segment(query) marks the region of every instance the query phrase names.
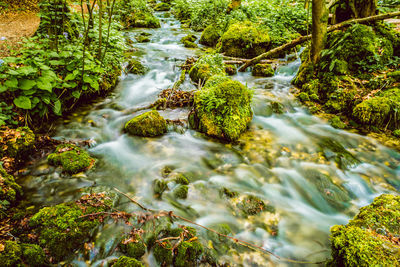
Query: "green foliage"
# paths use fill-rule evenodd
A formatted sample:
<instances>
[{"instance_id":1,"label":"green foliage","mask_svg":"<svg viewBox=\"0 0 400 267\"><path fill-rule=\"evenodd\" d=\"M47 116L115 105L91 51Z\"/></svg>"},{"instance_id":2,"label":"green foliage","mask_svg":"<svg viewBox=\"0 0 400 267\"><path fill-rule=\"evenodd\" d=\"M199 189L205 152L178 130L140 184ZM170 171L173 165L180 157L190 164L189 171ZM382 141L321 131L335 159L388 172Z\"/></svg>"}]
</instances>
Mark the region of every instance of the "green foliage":
<instances>
[{"instance_id":1,"label":"green foliage","mask_svg":"<svg viewBox=\"0 0 400 267\"><path fill-rule=\"evenodd\" d=\"M128 257L124 256L122 256L117 260L118 261L111 266L116 267L144 267L144 265L139 261L133 258Z\"/></svg>"},{"instance_id":2,"label":"green foliage","mask_svg":"<svg viewBox=\"0 0 400 267\"><path fill-rule=\"evenodd\" d=\"M58 166L62 166L64 171L70 174L75 174L81 171L87 170L89 168L93 165L95 160L89 156L89 154L78 146L70 144L62 144L57 147L54 153L50 154L47 159L50 164Z\"/></svg>"},{"instance_id":3,"label":"green foliage","mask_svg":"<svg viewBox=\"0 0 400 267\"><path fill-rule=\"evenodd\" d=\"M35 244L22 244L23 252L22 256L24 261L28 266L32 266L37 267L45 265L46 257L43 249L39 246Z\"/></svg>"},{"instance_id":4,"label":"green foliage","mask_svg":"<svg viewBox=\"0 0 400 267\"><path fill-rule=\"evenodd\" d=\"M243 22L232 24L225 33L221 36L221 52L222 52L229 56L243 58L252 58L261 54L267 51L270 43L270 38L266 29L259 28L254 24L248 21Z\"/></svg>"},{"instance_id":5,"label":"green foliage","mask_svg":"<svg viewBox=\"0 0 400 267\"><path fill-rule=\"evenodd\" d=\"M152 14L152 10L147 6L147 0L122 0L117 2L116 7L118 11L118 15L119 19L123 24L127 28L133 27L156 28L160 28L160 23L158 19Z\"/></svg>"},{"instance_id":6,"label":"green foliage","mask_svg":"<svg viewBox=\"0 0 400 267\"><path fill-rule=\"evenodd\" d=\"M0 252L0 261L2 265L3 266L8 267L21 266L22 249L18 243L14 241L6 241L4 246L4 250Z\"/></svg>"},{"instance_id":7,"label":"green foliage","mask_svg":"<svg viewBox=\"0 0 400 267\"><path fill-rule=\"evenodd\" d=\"M171 7L168 3L160 2L162 3L159 3L154 6L154 10L157 11L169 11Z\"/></svg>"},{"instance_id":8,"label":"green foliage","mask_svg":"<svg viewBox=\"0 0 400 267\"><path fill-rule=\"evenodd\" d=\"M4 125L14 125L14 126L18 124L18 121L14 118L16 118L18 114L17 113L13 111L13 106L8 104L4 102L0 102L0 127Z\"/></svg>"},{"instance_id":9,"label":"green foliage","mask_svg":"<svg viewBox=\"0 0 400 267\"><path fill-rule=\"evenodd\" d=\"M194 65L191 69L189 73L190 78L195 82L199 82L204 83L211 77L215 75L224 75L225 73L223 58L221 55L217 54L209 54L211 55L206 55L201 57Z\"/></svg>"},{"instance_id":10,"label":"green foliage","mask_svg":"<svg viewBox=\"0 0 400 267\"><path fill-rule=\"evenodd\" d=\"M35 135L29 127L20 127L18 128L10 131L12 131L14 135L14 138L8 139L6 141L6 147L4 150L4 154L10 157L20 158L25 155L24 154L32 149L35 143ZM0 151L0 154L2 154L2 151ZM11 132L10 133L11 136Z\"/></svg>"},{"instance_id":11,"label":"green foliage","mask_svg":"<svg viewBox=\"0 0 400 267\"><path fill-rule=\"evenodd\" d=\"M167 124L164 118L157 111L153 110L142 114L133 118L125 124L125 131L133 135L145 137L154 137L159 136L167 132Z\"/></svg>"},{"instance_id":12,"label":"green foliage","mask_svg":"<svg viewBox=\"0 0 400 267\"><path fill-rule=\"evenodd\" d=\"M250 106L252 95L251 91L244 85L237 81L233 81L223 76L215 75L205 85L203 89L195 94L194 99L194 111L189 116L189 122L191 127L212 136L230 141L234 141L238 139L241 133L245 131L252 118L252 111Z\"/></svg>"},{"instance_id":13,"label":"green foliage","mask_svg":"<svg viewBox=\"0 0 400 267\"><path fill-rule=\"evenodd\" d=\"M91 236L91 231L99 225L100 221L96 219L81 216L98 212L107 211L112 204L111 199L103 194L95 194L93 195L84 195L79 201L60 204L53 207L47 207L43 208L31 218L29 224L39 236L39 244L43 247L47 248L49 252L56 261L59 261L83 245Z\"/></svg>"},{"instance_id":14,"label":"green foliage","mask_svg":"<svg viewBox=\"0 0 400 267\"><path fill-rule=\"evenodd\" d=\"M397 252L400 248L399 244L392 240L393 236L398 235L400 226L400 197L391 195L381 195L375 199L371 205L361 208L359 214L345 226L337 225L331 228L331 234L332 259L327 266L397 266L399 262L400 257Z\"/></svg>"}]
</instances>

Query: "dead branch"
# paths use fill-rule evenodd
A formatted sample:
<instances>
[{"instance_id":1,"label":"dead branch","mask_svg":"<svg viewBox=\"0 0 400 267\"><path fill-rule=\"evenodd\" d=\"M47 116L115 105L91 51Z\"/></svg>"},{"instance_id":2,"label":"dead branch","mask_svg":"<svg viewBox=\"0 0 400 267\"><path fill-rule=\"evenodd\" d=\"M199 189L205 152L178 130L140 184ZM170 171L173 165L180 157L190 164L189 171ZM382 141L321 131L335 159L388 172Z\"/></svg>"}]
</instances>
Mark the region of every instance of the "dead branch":
<instances>
[{"instance_id":1,"label":"dead branch","mask_svg":"<svg viewBox=\"0 0 400 267\"><path fill-rule=\"evenodd\" d=\"M283 45L273 49L254 58L246 62L239 70L240 72L244 72L248 67L258 63L262 60L268 58L275 56L279 54L284 51L291 49L311 39L312 35L311 34L299 37L292 41ZM398 16L400 16L400 11L390 13L367 17L366 18L354 19L342 22L329 27L327 32L330 32L344 28L350 25L355 23L364 24L380 20L382 20Z\"/></svg>"}]
</instances>

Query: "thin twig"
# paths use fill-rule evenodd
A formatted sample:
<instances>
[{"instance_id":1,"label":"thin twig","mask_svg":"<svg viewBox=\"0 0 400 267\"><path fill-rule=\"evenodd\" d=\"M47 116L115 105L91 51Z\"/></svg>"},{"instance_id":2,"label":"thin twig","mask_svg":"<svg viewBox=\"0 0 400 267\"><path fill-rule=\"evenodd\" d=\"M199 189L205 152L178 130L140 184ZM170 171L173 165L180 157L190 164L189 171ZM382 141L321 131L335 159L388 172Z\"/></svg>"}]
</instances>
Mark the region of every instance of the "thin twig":
<instances>
[{"instance_id":1,"label":"thin twig","mask_svg":"<svg viewBox=\"0 0 400 267\"><path fill-rule=\"evenodd\" d=\"M114 187L113 189L119 193L125 196L126 197L132 202L138 206L142 209L147 211L151 211L153 212L156 210L149 209L145 207L141 204L136 201L125 193L120 191L120 190Z\"/></svg>"}]
</instances>

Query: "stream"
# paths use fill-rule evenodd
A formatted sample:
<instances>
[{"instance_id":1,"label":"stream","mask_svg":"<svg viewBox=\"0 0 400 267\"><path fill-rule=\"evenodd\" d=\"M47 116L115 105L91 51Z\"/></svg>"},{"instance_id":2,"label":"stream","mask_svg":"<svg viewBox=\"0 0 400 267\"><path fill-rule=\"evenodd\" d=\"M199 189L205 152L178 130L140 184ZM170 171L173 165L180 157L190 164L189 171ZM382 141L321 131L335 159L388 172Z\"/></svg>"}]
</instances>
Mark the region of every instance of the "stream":
<instances>
[{"instance_id":1,"label":"stream","mask_svg":"<svg viewBox=\"0 0 400 267\"><path fill-rule=\"evenodd\" d=\"M235 237L263 247L282 257L315 262L324 260L330 256L329 239L329 228L336 224L344 224L357 213L359 208L372 202L373 198L383 193L397 193L400 188L400 154L370 138L346 131L333 128L323 120L312 115L300 104L290 92L290 84L300 65L299 60L288 62L283 58L273 78L254 77L248 72L231 76L254 90L253 104L254 118L245 139L237 145L225 144L197 132L180 127L171 127L168 133L158 138L143 138L126 135L121 129L128 120L144 111L126 115L122 110L146 106L155 101L162 90L170 88L180 75L179 65L183 64L187 57L198 57L204 52L199 49L185 49L179 40L192 31L180 27L179 21L160 12L155 14L161 19L162 25L161 29L134 29L125 33L133 41L135 35L141 32L150 33L151 42L134 44L138 51L134 54L151 70L143 76L129 74L123 75L117 87L111 96L92 105L80 108L65 120L58 123L54 138L62 140L92 140L93 144L89 151L98 159L95 169L68 178L48 165L45 158L35 164L23 181L29 199L37 206L47 206L77 199L86 187L96 185L106 189L116 187L126 193L134 195L139 202L152 209L169 210L210 228L223 222L230 226ZM184 173L190 180L188 197L185 201L176 199L167 191L161 200L154 198L152 188L153 180L161 178L161 170L168 165L176 172ZM256 195L274 210L245 218L235 215L229 201L219 193L223 186L242 195ZM237 255L219 255L235 265L252 266L296 266L248 249ZM116 232L125 226L117 224L111 224L104 227L96 236L96 249L103 245L106 251L111 248ZM73 263L77 266L100 266L105 258L111 258L116 256L104 251L101 257L98 252L93 254L88 262L78 253ZM186 119L189 109L160 110L161 115L167 119ZM121 199L119 206L129 210L139 210L125 199ZM157 266L153 256L147 254L144 260L151 266ZM274 113L272 107L277 102L282 104L283 113ZM187 78L181 89L186 90L196 89Z\"/></svg>"}]
</instances>

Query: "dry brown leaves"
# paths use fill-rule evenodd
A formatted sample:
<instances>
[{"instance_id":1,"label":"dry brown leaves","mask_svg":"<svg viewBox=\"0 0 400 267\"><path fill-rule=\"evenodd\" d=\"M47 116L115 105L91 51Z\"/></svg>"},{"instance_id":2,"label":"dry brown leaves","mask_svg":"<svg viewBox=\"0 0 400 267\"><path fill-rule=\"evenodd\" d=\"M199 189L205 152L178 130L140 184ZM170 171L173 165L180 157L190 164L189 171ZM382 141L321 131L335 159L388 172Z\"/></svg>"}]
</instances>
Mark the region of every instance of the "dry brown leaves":
<instances>
[{"instance_id":1,"label":"dry brown leaves","mask_svg":"<svg viewBox=\"0 0 400 267\"><path fill-rule=\"evenodd\" d=\"M193 104L194 95L194 91L185 91L170 89L165 89L160 93L159 97L165 99L166 101L164 104L164 108L178 108L190 106Z\"/></svg>"}]
</instances>

